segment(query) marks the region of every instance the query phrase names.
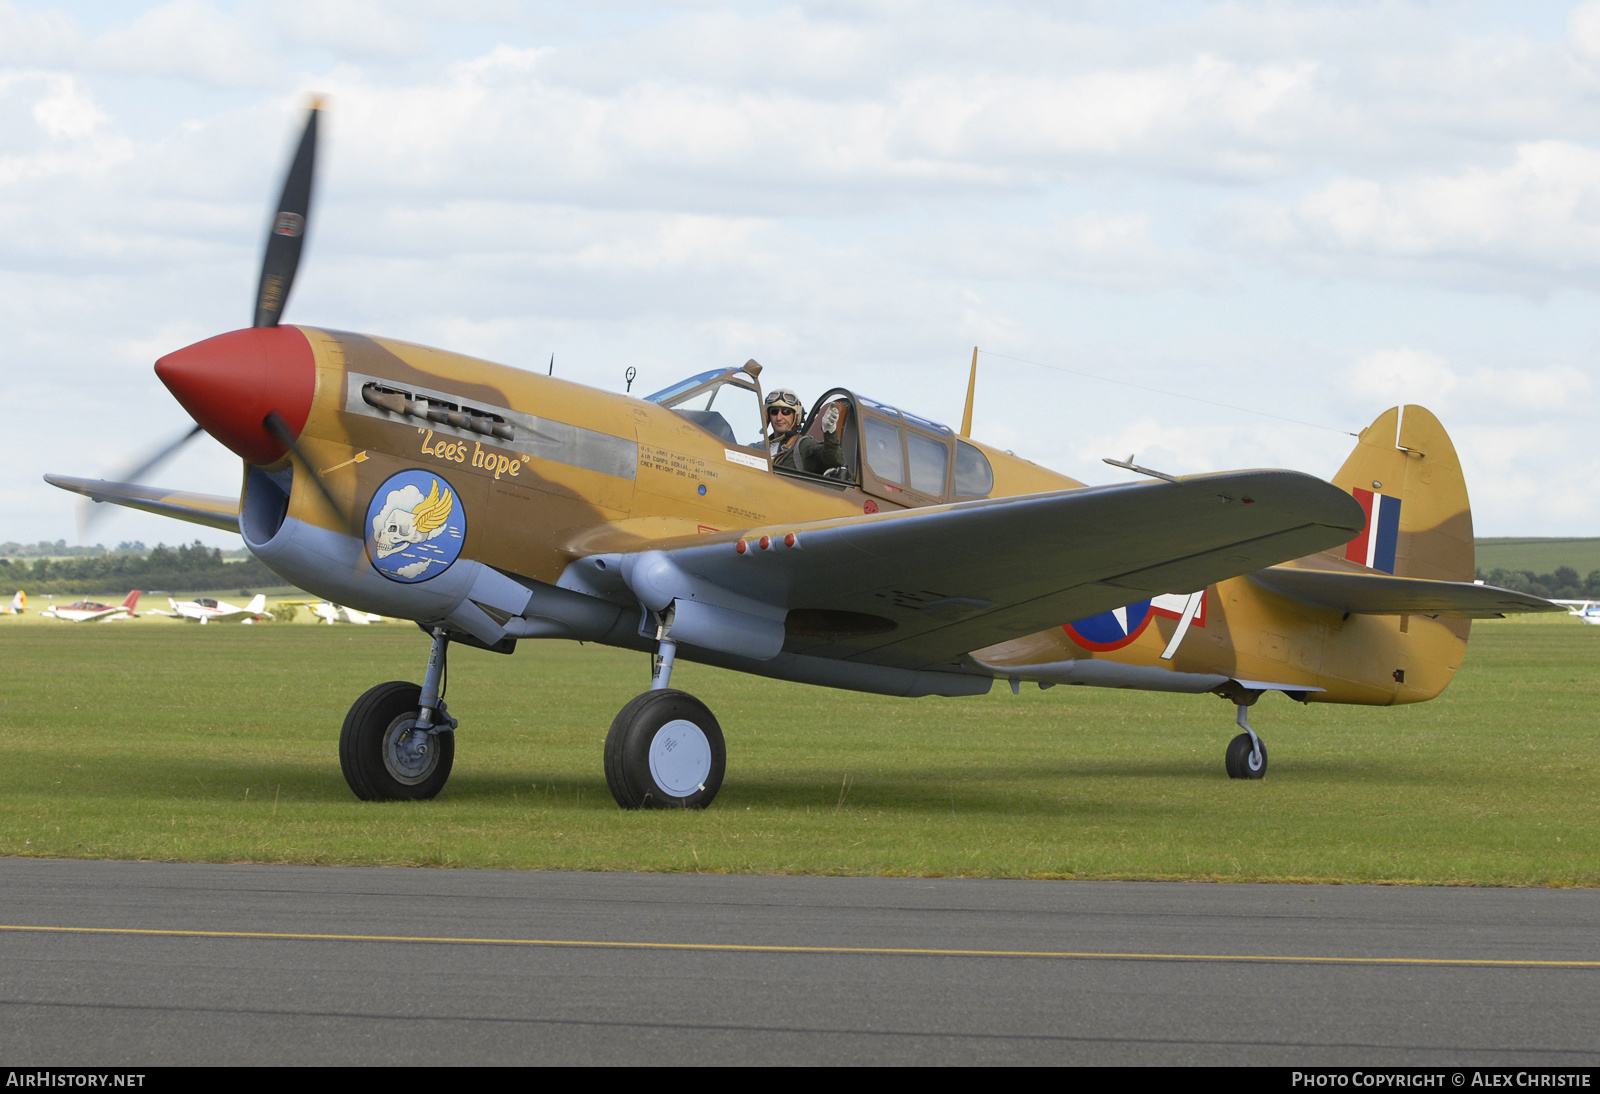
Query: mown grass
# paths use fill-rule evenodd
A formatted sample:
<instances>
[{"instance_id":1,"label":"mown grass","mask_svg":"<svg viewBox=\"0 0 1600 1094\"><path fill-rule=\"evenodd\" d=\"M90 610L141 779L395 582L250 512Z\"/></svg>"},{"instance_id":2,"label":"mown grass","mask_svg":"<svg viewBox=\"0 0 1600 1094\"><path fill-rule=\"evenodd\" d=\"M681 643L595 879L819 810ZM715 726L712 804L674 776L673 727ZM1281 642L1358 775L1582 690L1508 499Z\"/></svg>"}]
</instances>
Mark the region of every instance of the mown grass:
<instances>
[{"instance_id":1,"label":"mown grass","mask_svg":"<svg viewBox=\"0 0 1600 1094\"><path fill-rule=\"evenodd\" d=\"M719 716L729 743L728 776L716 805L699 813L621 812L610 799L600 770L603 736L615 711L647 682L645 656L574 644L528 642L510 659L461 648L452 659L451 710L462 719L454 778L433 803L361 804L346 789L337 764L337 731L348 703L373 682L419 676L426 640L412 627L193 626L159 619L96 626L4 618L6 760L0 776L0 854L134 859L474 866L561 869L1345 881L1590 886L1600 884L1600 630L1563 621L1480 624L1463 671L1441 700L1403 709L1300 707L1277 695L1256 706L1252 721L1270 744L1271 770L1264 782L1230 782L1220 760L1232 728L1232 708L1218 699L1065 688L964 699L899 700L787 685L680 662L674 683L701 696Z\"/></svg>"}]
</instances>

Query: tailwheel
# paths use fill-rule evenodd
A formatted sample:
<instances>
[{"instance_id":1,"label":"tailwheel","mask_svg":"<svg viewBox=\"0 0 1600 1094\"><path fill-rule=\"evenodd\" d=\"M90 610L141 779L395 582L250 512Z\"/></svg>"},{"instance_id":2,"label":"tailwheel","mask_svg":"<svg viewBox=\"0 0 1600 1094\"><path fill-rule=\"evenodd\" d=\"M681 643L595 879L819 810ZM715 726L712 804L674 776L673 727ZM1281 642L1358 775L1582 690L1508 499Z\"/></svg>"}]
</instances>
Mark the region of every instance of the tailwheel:
<instances>
[{"instance_id":1,"label":"tailwheel","mask_svg":"<svg viewBox=\"0 0 1600 1094\"><path fill-rule=\"evenodd\" d=\"M340 737L340 759L342 771L352 791L363 800L423 800L435 797L447 782L453 764L454 736L450 722L433 727L421 724L421 687L410 682L392 681L375 686L360 697L347 714Z\"/></svg>"},{"instance_id":2,"label":"tailwheel","mask_svg":"<svg viewBox=\"0 0 1600 1094\"><path fill-rule=\"evenodd\" d=\"M1248 708L1260 694L1257 692L1248 697L1248 702L1237 703L1236 722L1243 731L1230 741L1225 756L1225 767L1229 777L1233 779L1262 779L1267 769L1267 750L1265 744L1249 724L1247 714Z\"/></svg>"},{"instance_id":3,"label":"tailwheel","mask_svg":"<svg viewBox=\"0 0 1600 1094\"><path fill-rule=\"evenodd\" d=\"M1265 743L1258 737L1254 738L1248 733L1241 733L1231 740L1226 752L1225 765L1229 777L1235 779L1262 779L1267 767L1267 751Z\"/></svg>"},{"instance_id":4,"label":"tailwheel","mask_svg":"<svg viewBox=\"0 0 1600 1094\"><path fill-rule=\"evenodd\" d=\"M658 688L639 695L620 711L610 727L605 745L604 762L607 784L618 804L625 809L652 808L705 808L717 795L725 772L726 748L719 724L708 708L693 696L671 688Z\"/></svg>"}]
</instances>

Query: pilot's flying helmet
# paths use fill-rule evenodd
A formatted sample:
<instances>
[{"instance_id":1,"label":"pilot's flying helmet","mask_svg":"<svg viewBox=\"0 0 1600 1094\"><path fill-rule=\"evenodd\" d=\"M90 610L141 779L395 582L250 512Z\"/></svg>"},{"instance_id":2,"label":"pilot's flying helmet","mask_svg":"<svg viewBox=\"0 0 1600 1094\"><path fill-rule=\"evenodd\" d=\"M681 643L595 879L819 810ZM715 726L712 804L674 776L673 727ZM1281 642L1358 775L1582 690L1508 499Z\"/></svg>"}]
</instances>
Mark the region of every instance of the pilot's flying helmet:
<instances>
[{"instance_id":1,"label":"pilot's flying helmet","mask_svg":"<svg viewBox=\"0 0 1600 1094\"><path fill-rule=\"evenodd\" d=\"M802 413L802 404L800 398L793 390L785 388L777 388L767 394L764 400L765 408L769 410L775 406L787 408L793 410L797 417Z\"/></svg>"}]
</instances>

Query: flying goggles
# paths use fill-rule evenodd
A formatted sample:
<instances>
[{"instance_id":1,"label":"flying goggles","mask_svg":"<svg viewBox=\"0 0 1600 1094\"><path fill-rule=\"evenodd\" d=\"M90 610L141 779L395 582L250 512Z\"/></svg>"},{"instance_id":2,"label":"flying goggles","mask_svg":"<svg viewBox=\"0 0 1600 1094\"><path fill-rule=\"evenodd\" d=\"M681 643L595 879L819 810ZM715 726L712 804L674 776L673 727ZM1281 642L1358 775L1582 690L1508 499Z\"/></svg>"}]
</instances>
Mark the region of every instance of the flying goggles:
<instances>
[{"instance_id":1,"label":"flying goggles","mask_svg":"<svg viewBox=\"0 0 1600 1094\"><path fill-rule=\"evenodd\" d=\"M766 412L769 417L776 411L786 411L798 417L801 412L802 405L799 396L791 390L786 388L780 388L774 390L766 395L764 400Z\"/></svg>"}]
</instances>

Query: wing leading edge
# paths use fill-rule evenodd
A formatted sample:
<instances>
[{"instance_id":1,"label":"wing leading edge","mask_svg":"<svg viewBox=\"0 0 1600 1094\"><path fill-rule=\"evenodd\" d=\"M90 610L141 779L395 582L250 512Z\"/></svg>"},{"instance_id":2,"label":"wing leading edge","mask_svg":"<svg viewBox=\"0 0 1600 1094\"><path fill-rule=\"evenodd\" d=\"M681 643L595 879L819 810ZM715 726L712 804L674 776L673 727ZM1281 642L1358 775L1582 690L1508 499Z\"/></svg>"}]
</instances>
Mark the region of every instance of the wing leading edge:
<instances>
[{"instance_id":1,"label":"wing leading edge","mask_svg":"<svg viewBox=\"0 0 1600 1094\"><path fill-rule=\"evenodd\" d=\"M44 475L45 481L56 487L81 494L97 502L107 502L236 533L239 529L239 500L235 498L179 491L127 483L53 475Z\"/></svg>"}]
</instances>

